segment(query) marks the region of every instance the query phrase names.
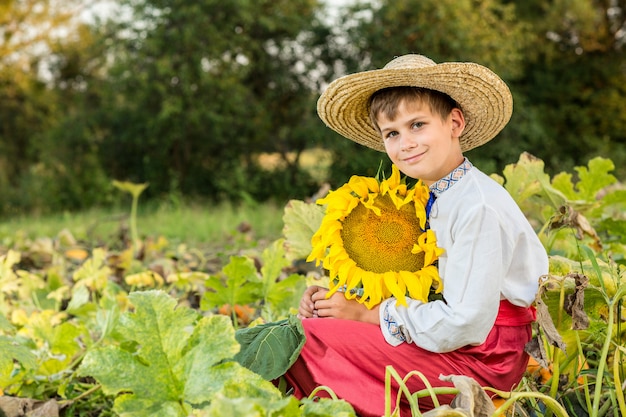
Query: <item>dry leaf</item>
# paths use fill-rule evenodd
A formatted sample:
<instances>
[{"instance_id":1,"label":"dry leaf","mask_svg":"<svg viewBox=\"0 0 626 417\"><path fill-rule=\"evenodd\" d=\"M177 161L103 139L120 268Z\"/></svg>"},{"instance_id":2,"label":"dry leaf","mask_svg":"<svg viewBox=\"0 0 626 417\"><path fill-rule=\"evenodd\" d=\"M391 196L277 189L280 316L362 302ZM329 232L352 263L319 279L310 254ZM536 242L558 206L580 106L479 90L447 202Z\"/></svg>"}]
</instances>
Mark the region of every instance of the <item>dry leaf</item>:
<instances>
[{"instance_id":1,"label":"dry leaf","mask_svg":"<svg viewBox=\"0 0 626 417\"><path fill-rule=\"evenodd\" d=\"M423 414L423 417L487 417L492 415L496 409L491 399L478 383L472 378L466 376L454 375L445 376L440 375L440 380L445 381L452 382L459 391L450 404L438 407Z\"/></svg>"},{"instance_id":2,"label":"dry leaf","mask_svg":"<svg viewBox=\"0 0 626 417\"><path fill-rule=\"evenodd\" d=\"M582 274L576 273L571 273L566 276L566 278L574 278L575 282L575 289L574 293L568 295L565 301L564 309L572 318L572 329L577 330L583 330L588 328L589 324L589 319L584 310L584 291L589 282L588 277Z\"/></svg>"},{"instance_id":3,"label":"dry leaf","mask_svg":"<svg viewBox=\"0 0 626 417\"><path fill-rule=\"evenodd\" d=\"M0 411L3 412L6 417L59 417L59 408L58 403L54 400L42 401L25 398L9 397L2 396L0 399Z\"/></svg>"},{"instance_id":4,"label":"dry leaf","mask_svg":"<svg viewBox=\"0 0 626 417\"><path fill-rule=\"evenodd\" d=\"M537 313L537 319L533 326L539 328L534 332L537 336L542 334L551 345L557 347L565 353L566 347L561 336L555 326L547 306L543 301L543 296L546 291L546 284L548 282L548 276L542 276L540 279L540 286L535 301L535 305ZM525 347L525 351L531 356L543 367L548 367L547 356L542 343L536 335Z\"/></svg>"}]
</instances>

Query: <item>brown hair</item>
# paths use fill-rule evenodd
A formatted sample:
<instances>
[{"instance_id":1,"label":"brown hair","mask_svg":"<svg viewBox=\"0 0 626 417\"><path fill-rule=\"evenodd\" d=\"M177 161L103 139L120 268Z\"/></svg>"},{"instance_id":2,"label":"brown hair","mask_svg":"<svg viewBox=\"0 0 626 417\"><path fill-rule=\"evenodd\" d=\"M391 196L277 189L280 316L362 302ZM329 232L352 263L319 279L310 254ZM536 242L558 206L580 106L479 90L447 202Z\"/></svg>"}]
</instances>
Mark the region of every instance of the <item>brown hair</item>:
<instances>
[{"instance_id":1,"label":"brown hair","mask_svg":"<svg viewBox=\"0 0 626 417\"><path fill-rule=\"evenodd\" d=\"M381 113L388 119L392 120L395 119L397 110L403 99L413 103L420 103L427 104L432 112L439 115L443 120L447 117L455 107L462 110L458 103L446 94L439 91L418 87L402 86L385 88L377 91L370 97L370 109L369 113L370 119L374 127L379 131L377 118Z\"/></svg>"}]
</instances>

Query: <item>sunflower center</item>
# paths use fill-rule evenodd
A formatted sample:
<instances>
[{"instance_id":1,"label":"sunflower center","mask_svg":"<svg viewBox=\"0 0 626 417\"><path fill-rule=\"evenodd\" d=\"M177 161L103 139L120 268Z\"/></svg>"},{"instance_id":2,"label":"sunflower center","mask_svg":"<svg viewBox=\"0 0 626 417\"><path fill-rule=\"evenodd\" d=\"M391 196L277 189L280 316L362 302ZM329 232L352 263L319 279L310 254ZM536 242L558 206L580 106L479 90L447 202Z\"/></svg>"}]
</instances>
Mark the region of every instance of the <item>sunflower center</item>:
<instances>
[{"instance_id":1,"label":"sunflower center","mask_svg":"<svg viewBox=\"0 0 626 417\"><path fill-rule=\"evenodd\" d=\"M361 269L377 273L406 271L413 272L417 271L423 267L424 261L424 253L414 254L410 253L421 232L418 219L415 214L415 208L412 203L406 204L398 211L389 196L378 196L373 204L381 210L380 217L360 202L343 221L341 235L345 251L350 257Z\"/></svg>"}]
</instances>

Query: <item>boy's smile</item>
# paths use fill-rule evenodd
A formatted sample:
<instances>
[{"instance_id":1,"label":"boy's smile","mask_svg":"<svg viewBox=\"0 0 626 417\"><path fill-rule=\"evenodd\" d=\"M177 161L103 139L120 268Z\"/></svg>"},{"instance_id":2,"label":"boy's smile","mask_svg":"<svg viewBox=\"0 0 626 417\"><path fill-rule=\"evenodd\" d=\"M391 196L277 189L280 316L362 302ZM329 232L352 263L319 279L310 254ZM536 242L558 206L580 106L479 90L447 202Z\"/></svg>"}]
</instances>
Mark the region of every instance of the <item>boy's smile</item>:
<instances>
[{"instance_id":1,"label":"boy's smile","mask_svg":"<svg viewBox=\"0 0 626 417\"><path fill-rule=\"evenodd\" d=\"M426 185L430 185L445 176L463 162L463 156L460 145L459 138L465 125L465 121L462 112L455 108L444 121L439 115L433 113L428 105L418 102L407 103L404 99L399 105L394 119L390 120L383 114L378 115L377 122L386 151L392 162L406 175L413 178L422 180Z\"/></svg>"}]
</instances>

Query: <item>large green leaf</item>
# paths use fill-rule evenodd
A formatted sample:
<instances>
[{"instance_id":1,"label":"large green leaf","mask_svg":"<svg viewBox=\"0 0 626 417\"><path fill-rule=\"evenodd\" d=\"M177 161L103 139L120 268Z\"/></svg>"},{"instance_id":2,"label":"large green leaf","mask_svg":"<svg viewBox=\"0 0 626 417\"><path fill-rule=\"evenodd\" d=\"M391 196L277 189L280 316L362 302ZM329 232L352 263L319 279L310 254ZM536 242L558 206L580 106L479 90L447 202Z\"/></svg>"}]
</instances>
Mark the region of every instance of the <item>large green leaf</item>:
<instances>
[{"instance_id":1,"label":"large green leaf","mask_svg":"<svg viewBox=\"0 0 626 417\"><path fill-rule=\"evenodd\" d=\"M278 239L266 248L263 251L261 257L263 264L261 268L261 273L263 282L264 292L274 284L280 276L284 268L290 265L292 263L285 258L284 239Z\"/></svg>"},{"instance_id":2,"label":"large green leaf","mask_svg":"<svg viewBox=\"0 0 626 417\"><path fill-rule=\"evenodd\" d=\"M299 319L292 315L287 319L238 330L235 335L236 340L241 344L241 351L234 358L242 365L268 380L273 380L284 374L296 360L305 342L304 330Z\"/></svg>"},{"instance_id":3,"label":"large green leaf","mask_svg":"<svg viewBox=\"0 0 626 417\"><path fill-rule=\"evenodd\" d=\"M609 159L599 157L591 159L588 163L588 167L577 167L574 169L578 172L579 180L576 186L582 199L589 200L595 200L598 192L607 186L613 184L617 181L616 177L608 173L615 169L614 163Z\"/></svg>"},{"instance_id":4,"label":"large green leaf","mask_svg":"<svg viewBox=\"0 0 626 417\"><path fill-rule=\"evenodd\" d=\"M135 308L135 312L124 314L120 319L118 330L128 342L135 342L138 348L135 353L116 346L105 347L88 352L79 369L79 375L94 377L102 386L106 394L123 394L116 399L114 410L119 414L138 417L151 415L174 416L187 416L191 408L210 402L214 395L237 383L239 391L262 392L264 396L279 395L272 385L260 385L260 378L233 362L222 363L232 357L240 349L234 337L234 330L228 318L223 316L202 317L195 311L186 307L176 307L176 301L160 291L130 293L129 299ZM253 381L253 388L245 388L247 381Z\"/></svg>"},{"instance_id":5,"label":"large green leaf","mask_svg":"<svg viewBox=\"0 0 626 417\"><path fill-rule=\"evenodd\" d=\"M316 204L297 200L291 200L286 206L284 210L283 221L284 221L283 234L285 237L286 258L291 261L295 261L307 258L312 251L311 240L312 236L319 228L324 215L325 208Z\"/></svg>"},{"instance_id":6,"label":"large green leaf","mask_svg":"<svg viewBox=\"0 0 626 417\"><path fill-rule=\"evenodd\" d=\"M267 294L266 301L267 310L272 311L274 316L287 315L291 309L297 309L302 294L306 287L306 280L302 275L292 274L286 278L276 282L272 287L272 291ZM264 317L267 318L267 313L264 313Z\"/></svg>"},{"instance_id":7,"label":"large green leaf","mask_svg":"<svg viewBox=\"0 0 626 417\"><path fill-rule=\"evenodd\" d=\"M544 172L544 161L527 153L523 153L516 164L507 165L503 171L506 180L505 187L520 206L523 207L526 200L535 195L542 195L549 201L553 207L557 208L566 202L567 198L561 191L554 188L550 183L550 176Z\"/></svg>"}]
</instances>

